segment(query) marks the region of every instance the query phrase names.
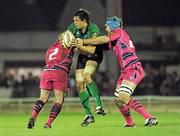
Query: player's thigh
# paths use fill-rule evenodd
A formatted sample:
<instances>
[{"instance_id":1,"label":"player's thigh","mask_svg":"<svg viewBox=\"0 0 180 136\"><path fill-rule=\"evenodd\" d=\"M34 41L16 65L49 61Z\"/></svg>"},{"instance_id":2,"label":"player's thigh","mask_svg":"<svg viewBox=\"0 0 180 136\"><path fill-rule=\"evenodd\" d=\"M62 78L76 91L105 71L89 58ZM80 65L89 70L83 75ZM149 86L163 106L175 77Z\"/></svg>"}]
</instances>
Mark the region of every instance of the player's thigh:
<instances>
[{"instance_id":1,"label":"player's thigh","mask_svg":"<svg viewBox=\"0 0 180 136\"><path fill-rule=\"evenodd\" d=\"M140 65L133 64L131 67L126 70L125 70L122 72L123 76L123 80L126 80L130 82L126 83L131 85L131 83L132 81L135 85L136 83L136 86L141 82L144 77L144 72L142 66Z\"/></svg>"},{"instance_id":2,"label":"player's thigh","mask_svg":"<svg viewBox=\"0 0 180 136\"><path fill-rule=\"evenodd\" d=\"M84 69L77 69L75 72L75 73L76 87L78 92L81 93L81 91L85 90L85 86L84 77Z\"/></svg>"},{"instance_id":3,"label":"player's thigh","mask_svg":"<svg viewBox=\"0 0 180 136\"><path fill-rule=\"evenodd\" d=\"M83 82L84 81L83 77L84 71L84 69L76 69L75 74L75 78L76 82Z\"/></svg>"},{"instance_id":4,"label":"player's thigh","mask_svg":"<svg viewBox=\"0 0 180 136\"><path fill-rule=\"evenodd\" d=\"M42 89L40 91L40 99L44 102L46 102L48 99L51 91L50 90Z\"/></svg>"},{"instance_id":5,"label":"player's thigh","mask_svg":"<svg viewBox=\"0 0 180 136\"><path fill-rule=\"evenodd\" d=\"M93 75L95 72L98 66L98 63L96 61L92 60L88 60L86 63L84 71L84 74L88 74Z\"/></svg>"},{"instance_id":6,"label":"player's thigh","mask_svg":"<svg viewBox=\"0 0 180 136\"><path fill-rule=\"evenodd\" d=\"M126 80L122 80L122 83L117 85L116 88L115 92L114 93L114 94L116 98L117 99L121 100L123 103L128 104L129 100L130 100L131 96L134 91L136 87L136 84L130 81Z\"/></svg>"},{"instance_id":7,"label":"player's thigh","mask_svg":"<svg viewBox=\"0 0 180 136\"><path fill-rule=\"evenodd\" d=\"M128 80L122 80L122 83L117 85L116 88L116 90L120 93L124 93L130 96L131 96L135 89L137 85L135 83Z\"/></svg>"},{"instance_id":8,"label":"player's thigh","mask_svg":"<svg viewBox=\"0 0 180 136\"><path fill-rule=\"evenodd\" d=\"M140 72L143 70L139 69L142 67L139 68L138 69L136 65L132 65L129 69L122 71L121 70L121 74L118 80L118 84L117 87L120 92L126 93L130 95L132 95L132 94L134 91L136 87L140 82L143 78L144 77L143 72Z\"/></svg>"},{"instance_id":9,"label":"player's thigh","mask_svg":"<svg viewBox=\"0 0 180 136\"><path fill-rule=\"evenodd\" d=\"M63 78L62 76L62 79L59 78L54 81L53 84L53 90L59 90L67 92L69 87L69 81L68 74L62 74Z\"/></svg>"},{"instance_id":10,"label":"player's thigh","mask_svg":"<svg viewBox=\"0 0 180 136\"><path fill-rule=\"evenodd\" d=\"M62 90L55 90L57 89L54 90L55 100L56 102L62 104L64 100L64 97L66 93L66 91Z\"/></svg>"}]
</instances>

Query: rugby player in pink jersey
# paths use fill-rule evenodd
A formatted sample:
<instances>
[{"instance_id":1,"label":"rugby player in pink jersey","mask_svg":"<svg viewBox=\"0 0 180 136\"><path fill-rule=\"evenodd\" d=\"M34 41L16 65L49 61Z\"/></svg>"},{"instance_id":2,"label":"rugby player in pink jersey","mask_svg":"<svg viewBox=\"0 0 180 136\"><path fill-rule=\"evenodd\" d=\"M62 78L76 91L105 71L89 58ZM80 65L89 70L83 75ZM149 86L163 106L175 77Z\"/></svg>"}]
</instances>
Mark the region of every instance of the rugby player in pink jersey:
<instances>
[{"instance_id":1,"label":"rugby player in pink jersey","mask_svg":"<svg viewBox=\"0 0 180 136\"><path fill-rule=\"evenodd\" d=\"M69 89L68 83L69 81L69 74L72 62L73 62L74 47L73 45L68 49L63 46L62 38L64 33L61 33L59 37L58 36L58 40L49 47L46 52L46 64L41 75L40 86L40 96L38 100L35 103L33 107L31 116L29 119L27 128L31 129L34 127L36 119L38 115L38 114L47 102L50 94L53 90L55 97L55 101L53 106L50 112L50 114L47 121L44 126L44 128L51 128L51 125L60 112L64 101L64 98ZM86 49L81 48L81 51L83 51L87 53L93 54L95 50L93 46L87 46ZM75 38L74 40L68 42L73 43L74 43Z\"/></svg>"},{"instance_id":2,"label":"rugby player in pink jersey","mask_svg":"<svg viewBox=\"0 0 180 136\"><path fill-rule=\"evenodd\" d=\"M72 62L73 55L73 51L72 48L68 49L63 47L60 41L61 40L58 40L50 46L47 50L46 55L46 64L41 75L40 86L40 96L38 100L35 103L32 110L32 114L30 120L29 118L28 127L29 129L33 128L38 114L41 110L48 100L49 96L52 91L54 91L55 99L54 105L53 106L50 112L49 118L48 119L44 126L44 128L51 128L52 123L60 112L62 107L65 95L68 91L68 87L69 73Z\"/></svg>"},{"instance_id":3,"label":"rugby player in pink jersey","mask_svg":"<svg viewBox=\"0 0 180 136\"><path fill-rule=\"evenodd\" d=\"M115 53L117 57L117 59L120 65L120 71L121 73L117 82L117 84L116 89L114 93L115 97L115 103L119 109L119 110L125 119L127 123L123 126L126 127L135 127L135 123L132 118L130 113L130 109L132 109L144 117L145 121L145 126L153 126L158 124L158 123L157 119L150 114L136 99L131 97L131 96L135 89L138 84L140 83L144 76L144 73L143 68L139 59L136 53L134 45L126 31L122 28L122 21L119 17L114 16L107 19L105 24L107 35L97 37L88 39L78 39L76 40L77 44L76 47L78 48L82 48L83 44L87 44L96 45L103 44L109 48L107 49L112 49Z\"/></svg>"}]
</instances>

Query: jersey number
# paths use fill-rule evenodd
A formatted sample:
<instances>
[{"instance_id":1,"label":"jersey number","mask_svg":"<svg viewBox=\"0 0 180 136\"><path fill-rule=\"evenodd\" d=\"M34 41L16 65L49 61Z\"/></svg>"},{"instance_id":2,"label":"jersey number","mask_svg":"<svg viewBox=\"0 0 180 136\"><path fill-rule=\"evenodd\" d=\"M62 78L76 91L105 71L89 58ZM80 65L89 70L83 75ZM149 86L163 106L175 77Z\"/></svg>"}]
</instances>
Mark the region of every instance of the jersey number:
<instances>
[{"instance_id":1,"label":"jersey number","mask_svg":"<svg viewBox=\"0 0 180 136\"><path fill-rule=\"evenodd\" d=\"M49 61L50 60L56 59L56 55L58 52L58 48L54 48L56 49L53 49L52 53L50 53L49 57Z\"/></svg>"}]
</instances>

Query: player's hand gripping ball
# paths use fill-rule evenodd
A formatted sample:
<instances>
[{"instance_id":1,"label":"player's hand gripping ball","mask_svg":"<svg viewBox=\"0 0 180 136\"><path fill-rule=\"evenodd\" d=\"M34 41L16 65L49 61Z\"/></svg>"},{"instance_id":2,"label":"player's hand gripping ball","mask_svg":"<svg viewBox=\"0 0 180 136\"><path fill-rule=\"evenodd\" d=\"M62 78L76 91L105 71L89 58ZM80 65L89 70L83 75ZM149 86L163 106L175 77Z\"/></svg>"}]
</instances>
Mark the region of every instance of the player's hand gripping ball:
<instances>
[{"instance_id":1,"label":"player's hand gripping ball","mask_svg":"<svg viewBox=\"0 0 180 136\"><path fill-rule=\"evenodd\" d=\"M61 42L61 43L63 46L63 47L68 49L69 48L73 46L75 41L75 37L71 31L68 30L66 31L62 33L61 33L60 37L58 37Z\"/></svg>"}]
</instances>

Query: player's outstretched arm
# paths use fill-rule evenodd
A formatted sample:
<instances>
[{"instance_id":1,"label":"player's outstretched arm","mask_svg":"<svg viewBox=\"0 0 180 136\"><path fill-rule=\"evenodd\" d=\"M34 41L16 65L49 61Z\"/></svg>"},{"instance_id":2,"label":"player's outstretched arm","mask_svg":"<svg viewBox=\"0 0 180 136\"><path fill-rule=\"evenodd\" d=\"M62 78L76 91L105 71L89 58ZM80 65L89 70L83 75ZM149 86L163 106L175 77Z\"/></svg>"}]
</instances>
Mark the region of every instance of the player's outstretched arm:
<instances>
[{"instance_id":1,"label":"player's outstretched arm","mask_svg":"<svg viewBox=\"0 0 180 136\"><path fill-rule=\"evenodd\" d=\"M96 49L96 47L91 45L84 46L80 44L76 44L76 47L79 51L91 54L95 54L94 53Z\"/></svg>"},{"instance_id":2,"label":"player's outstretched arm","mask_svg":"<svg viewBox=\"0 0 180 136\"><path fill-rule=\"evenodd\" d=\"M88 39L83 39L83 44L88 44L97 45L106 43L110 42L110 38L108 36L104 35L105 36L101 36Z\"/></svg>"}]
</instances>

